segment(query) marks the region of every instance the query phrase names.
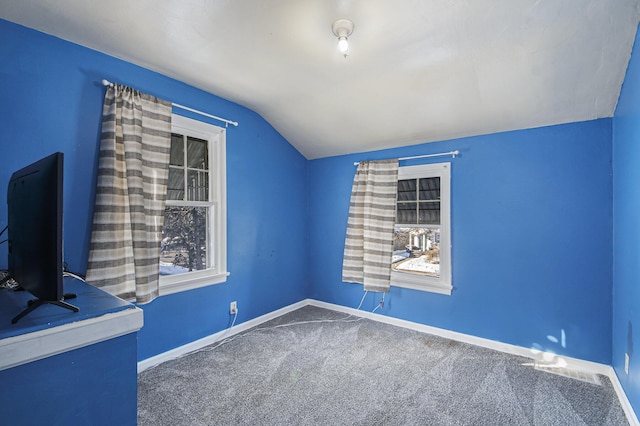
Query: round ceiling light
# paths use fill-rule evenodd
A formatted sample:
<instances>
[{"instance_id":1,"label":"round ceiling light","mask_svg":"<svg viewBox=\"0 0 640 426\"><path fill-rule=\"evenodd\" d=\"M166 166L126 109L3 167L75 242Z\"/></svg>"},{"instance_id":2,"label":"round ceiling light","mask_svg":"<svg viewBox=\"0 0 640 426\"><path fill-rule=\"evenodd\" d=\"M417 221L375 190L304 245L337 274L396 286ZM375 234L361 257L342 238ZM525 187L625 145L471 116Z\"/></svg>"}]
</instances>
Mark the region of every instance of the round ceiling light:
<instances>
[{"instance_id":1,"label":"round ceiling light","mask_svg":"<svg viewBox=\"0 0 640 426\"><path fill-rule=\"evenodd\" d=\"M332 31L335 36L338 37L338 47L340 51L346 59L349 53L348 37L352 34L354 27L353 21L346 19L337 19L332 25Z\"/></svg>"}]
</instances>

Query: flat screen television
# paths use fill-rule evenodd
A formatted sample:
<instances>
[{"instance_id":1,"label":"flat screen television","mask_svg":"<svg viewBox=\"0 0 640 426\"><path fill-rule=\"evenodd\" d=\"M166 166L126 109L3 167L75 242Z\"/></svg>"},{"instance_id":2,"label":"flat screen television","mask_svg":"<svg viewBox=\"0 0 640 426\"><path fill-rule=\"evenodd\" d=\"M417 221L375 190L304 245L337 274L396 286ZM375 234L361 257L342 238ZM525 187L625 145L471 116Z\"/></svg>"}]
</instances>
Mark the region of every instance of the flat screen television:
<instances>
[{"instance_id":1,"label":"flat screen television","mask_svg":"<svg viewBox=\"0 0 640 426\"><path fill-rule=\"evenodd\" d=\"M78 308L64 302L63 281L63 176L64 154L58 152L33 163L13 173L8 186L7 196L8 214L8 276L14 279L22 289L27 291L38 299L30 300L25 310L12 319L12 324L43 304L54 304L77 312Z\"/></svg>"}]
</instances>

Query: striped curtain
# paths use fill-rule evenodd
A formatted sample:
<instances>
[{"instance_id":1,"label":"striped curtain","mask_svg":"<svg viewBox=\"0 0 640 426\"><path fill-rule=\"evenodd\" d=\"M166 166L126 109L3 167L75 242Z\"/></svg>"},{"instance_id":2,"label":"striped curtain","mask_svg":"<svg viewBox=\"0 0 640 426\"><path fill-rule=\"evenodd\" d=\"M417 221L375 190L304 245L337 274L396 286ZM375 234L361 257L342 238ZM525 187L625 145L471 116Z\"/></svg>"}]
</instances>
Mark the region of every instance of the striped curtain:
<instances>
[{"instance_id":1,"label":"striped curtain","mask_svg":"<svg viewBox=\"0 0 640 426\"><path fill-rule=\"evenodd\" d=\"M171 121L172 107L170 103L121 85L114 85L108 89L104 99L95 206L87 273L87 282L121 298L140 303L149 302L159 295L159 259L168 174L171 138Z\"/></svg>"},{"instance_id":2,"label":"striped curtain","mask_svg":"<svg viewBox=\"0 0 640 426\"><path fill-rule=\"evenodd\" d=\"M344 251L342 279L346 282L362 283L366 291L388 292L390 288L391 264L393 249L393 236L396 214L396 203L398 167L398 159L377 161L361 162L354 178L351 196Z\"/></svg>"}]
</instances>

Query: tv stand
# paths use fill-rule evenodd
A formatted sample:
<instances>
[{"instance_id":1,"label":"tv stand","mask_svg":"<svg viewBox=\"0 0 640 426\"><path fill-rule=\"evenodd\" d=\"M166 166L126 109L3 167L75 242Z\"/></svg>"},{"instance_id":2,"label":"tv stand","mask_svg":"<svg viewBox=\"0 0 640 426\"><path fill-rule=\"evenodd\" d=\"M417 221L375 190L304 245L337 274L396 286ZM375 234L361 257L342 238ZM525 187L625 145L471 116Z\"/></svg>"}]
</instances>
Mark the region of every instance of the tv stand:
<instances>
[{"instance_id":1,"label":"tv stand","mask_svg":"<svg viewBox=\"0 0 640 426\"><path fill-rule=\"evenodd\" d=\"M72 278L64 277L64 301L80 308L78 313L51 305L38 308L14 324L9 321L25 308L30 300L36 297L24 291L15 291L0 287L0 424L25 425L53 424L68 425L90 423L96 426L136 425L137 353L137 334L143 323L143 311L133 305L102 290ZM65 293L76 293L76 300L69 300ZM102 371L108 371L108 374L96 374Z\"/></svg>"},{"instance_id":2,"label":"tv stand","mask_svg":"<svg viewBox=\"0 0 640 426\"><path fill-rule=\"evenodd\" d=\"M76 307L63 301L64 299L60 301L53 301L37 299L32 299L27 304L27 308L21 312L15 317L11 321L12 324L16 324L19 320L37 308L45 304L51 304L59 306L73 311L74 312L78 312L79 308ZM72 294L65 294L65 298L70 299L74 298L76 296ZM66 296L73 296L74 297L68 297Z\"/></svg>"}]
</instances>

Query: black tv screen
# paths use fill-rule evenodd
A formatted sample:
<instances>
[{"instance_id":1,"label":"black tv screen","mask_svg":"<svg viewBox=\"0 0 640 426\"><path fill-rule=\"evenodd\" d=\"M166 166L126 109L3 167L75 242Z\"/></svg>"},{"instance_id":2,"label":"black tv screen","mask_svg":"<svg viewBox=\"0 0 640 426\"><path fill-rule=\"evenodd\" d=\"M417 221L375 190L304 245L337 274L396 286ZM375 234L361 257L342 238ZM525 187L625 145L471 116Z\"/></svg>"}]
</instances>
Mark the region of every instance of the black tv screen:
<instances>
[{"instance_id":1,"label":"black tv screen","mask_svg":"<svg viewBox=\"0 0 640 426\"><path fill-rule=\"evenodd\" d=\"M63 154L58 152L36 162L13 173L8 186L7 198L8 210L8 271L10 276L23 288L42 301L61 301L63 297Z\"/></svg>"}]
</instances>

